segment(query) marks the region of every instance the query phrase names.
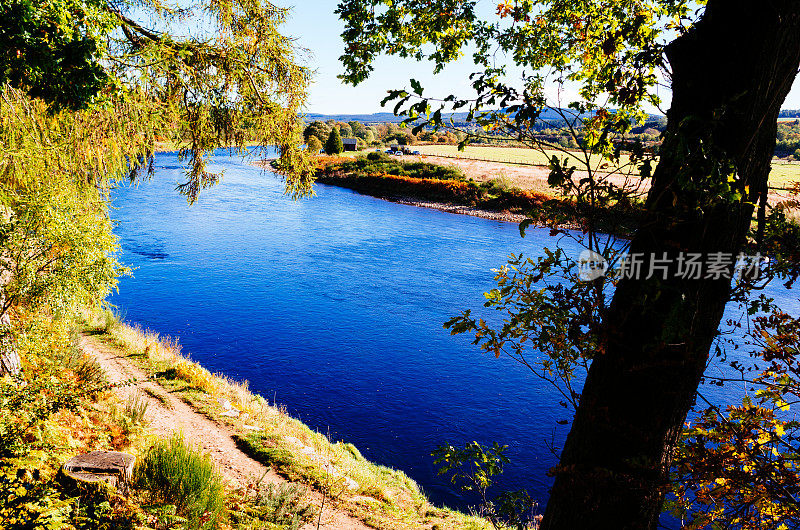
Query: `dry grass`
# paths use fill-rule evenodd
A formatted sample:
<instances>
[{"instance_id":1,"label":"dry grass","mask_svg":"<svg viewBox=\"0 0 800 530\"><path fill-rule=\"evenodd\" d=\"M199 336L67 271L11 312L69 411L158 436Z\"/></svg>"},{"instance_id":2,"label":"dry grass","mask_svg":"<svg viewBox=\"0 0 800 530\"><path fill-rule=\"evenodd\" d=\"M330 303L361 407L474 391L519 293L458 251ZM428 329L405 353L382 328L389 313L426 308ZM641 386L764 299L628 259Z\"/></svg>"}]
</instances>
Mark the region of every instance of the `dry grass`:
<instances>
[{"instance_id":1,"label":"dry grass","mask_svg":"<svg viewBox=\"0 0 800 530\"><path fill-rule=\"evenodd\" d=\"M286 414L285 409L250 391L247 382L238 382L220 374L212 374L183 353L177 340L134 326L122 324L106 312L85 315L88 327L107 343L123 351L132 360L158 379L163 386L212 419L225 423L238 434L243 450L270 465L289 479L307 484L326 495L328 501L377 528L396 530L426 528L453 529L479 529L492 528L488 521L451 510L432 507L415 482L402 472L368 462L352 444L334 441ZM235 411L238 417L230 417L230 411Z\"/></svg>"}]
</instances>

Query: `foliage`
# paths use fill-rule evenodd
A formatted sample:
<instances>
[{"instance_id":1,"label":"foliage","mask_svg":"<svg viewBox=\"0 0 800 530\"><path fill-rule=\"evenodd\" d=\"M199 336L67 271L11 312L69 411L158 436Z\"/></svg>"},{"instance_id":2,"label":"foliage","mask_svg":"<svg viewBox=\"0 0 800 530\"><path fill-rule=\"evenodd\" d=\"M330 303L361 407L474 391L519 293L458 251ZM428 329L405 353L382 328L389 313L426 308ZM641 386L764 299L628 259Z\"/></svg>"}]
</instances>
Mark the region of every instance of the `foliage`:
<instances>
[{"instance_id":1,"label":"foliage","mask_svg":"<svg viewBox=\"0 0 800 530\"><path fill-rule=\"evenodd\" d=\"M12 475L0 474L0 518L3 522L3 528L46 528L65 523L69 513L69 504L59 498L57 491L52 486L41 479L39 472L35 470L31 473L24 469L19 469Z\"/></svg>"},{"instance_id":2,"label":"foliage","mask_svg":"<svg viewBox=\"0 0 800 530\"><path fill-rule=\"evenodd\" d=\"M451 482L461 490L478 494L480 501L480 514L490 520L497 529L509 527L521 530L538 528L539 516L535 513L538 505L524 490L513 492L503 492L494 498L489 497L488 490L492 487L496 477L503 473L503 466L510 462L505 453L507 446L501 446L495 441L491 447L482 446L476 442L466 443L464 449L451 446L441 446L432 454L435 458L434 463L439 466L438 475L449 474Z\"/></svg>"},{"instance_id":3,"label":"foliage","mask_svg":"<svg viewBox=\"0 0 800 530\"><path fill-rule=\"evenodd\" d=\"M330 133L326 141L325 146L325 150L326 154L331 155L341 154L344 150L342 139L338 128L333 128Z\"/></svg>"},{"instance_id":4,"label":"foliage","mask_svg":"<svg viewBox=\"0 0 800 530\"><path fill-rule=\"evenodd\" d=\"M722 409L704 400L705 407L694 421L688 424L677 452L673 488L677 499L673 504L675 514L687 520L687 528L702 528L708 525L724 524L746 529L783 529L796 527L800 522L800 503L797 498L797 485L800 480L797 463L800 452L800 424L789 411L800 399L800 370L798 346L800 342L800 320L776 308L769 313L756 317L750 339L753 366L740 366L742 381L751 389L739 405L729 405Z\"/></svg>"},{"instance_id":5,"label":"foliage","mask_svg":"<svg viewBox=\"0 0 800 530\"><path fill-rule=\"evenodd\" d=\"M308 142L311 137L315 137L322 143L326 141L331 131L332 127L325 123L320 121L313 121L303 130L303 135L306 142Z\"/></svg>"},{"instance_id":6,"label":"foliage","mask_svg":"<svg viewBox=\"0 0 800 530\"><path fill-rule=\"evenodd\" d=\"M51 441L41 435L39 428L55 413L61 411L77 411L90 399L109 387L96 364L88 360L76 349L67 331L70 322L42 317L26 318L13 328L16 343L25 362L25 372L28 378L6 376L0 379L0 457L4 458L24 456L35 450L48 449Z\"/></svg>"},{"instance_id":7,"label":"foliage","mask_svg":"<svg viewBox=\"0 0 800 530\"><path fill-rule=\"evenodd\" d=\"M315 136L310 136L307 142L307 152L315 154L319 154L322 148L322 144L319 139Z\"/></svg>"},{"instance_id":8,"label":"foliage","mask_svg":"<svg viewBox=\"0 0 800 530\"><path fill-rule=\"evenodd\" d=\"M779 122L777 132L776 154L783 155L794 155L797 150L800 150L800 119L790 122Z\"/></svg>"},{"instance_id":9,"label":"foliage","mask_svg":"<svg viewBox=\"0 0 800 530\"><path fill-rule=\"evenodd\" d=\"M134 471L135 484L139 488L144 489L152 500L162 504L175 504L179 515L185 517L189 528L215 528L224 517L226 509L223 480L216 470L210 458L199 453L184 440L181 435L175 434L171 439L156 441L138 462Z\"/></svg>"},{"instance_id":10,"label":"foliage","mask_svg":"<svg viewBox=\"0 0 800 530\"><path fill-rule=\"evenodd\" d=\"M360 157L337 165L337 170L350 174L363 175L386 174L415 178L422 178L440 180L447 180L466 181L463 171L456 167L450 167L422 162L407 162L401 161L384 153L373 152L364 157Z\"/></svg>"},{"instance_id":11,"label":"foliage","mask_svg":"<svg viewBox=\"0 0 800 530\"><path fill-rule=\"evenodd\" d=\"M1 57L3 90L20 90L19 101L35 98L30 104L36 112L26 117L39 117L38 99L47 104L52 133L76 123L92 123L92 155L108 154L112 163L106 165L101 155L101 182L149 170L156 134L181 147L180 156L187 161L187 181L178 188L193 202L201 189L215 183L219 176L207 171L208 151L230 144L242 148L246 142L278 146L281 156L278 166L287 177L287 191L294 195L307 193L311 171L300 147L301 120L297 114L304 103L310 72L296 62L294 43L276 30L288 13L263 0L230 0L182 4L178 9L156 2L108 2L101 0L35 3L17 1L5 3L0 14L0 27L5 46ZM67 160L80 160L81 137L65 136L69 141L51 144ZM202 13L202 18L189 38L179 35L183 18ZM19 131L20 138L46 145L30 128ZM15 145L6 143L4 157L15 154ZM24 178L25 172L12 172L6 178ZM147 20L151 28L136 20ZM71 177L86 172L79 169Z\"/></svg>"},{"instance_id":12,"label":"foliage","mask_svg":"<svg viewBox=\"0 0 800 530\"><path fill-rule=\"evenodd\" d=\"M26 87L30 95L52 103L56 108L65 107L76 109L85 108L109 81L108 76L98 58L105 52L105 36L112 26L113 20L103 3L98 1L79 2L59 0L49 1L42 4L17 0L9 0L0 6L0 63L0 85L7 82L16 87Z\"/></svg>"},{"instance_id":13,"label":"foliage","mask_svg":"<svg viewBox=\"0 0 800 530\"><path fill-rule=\"evenodd\" d=\"M57 482L43 478L37 468L31 471L19 467L13 474L0 474L0 520L4 529L42 529L59 528L79 530L133 530L141 520L137 514L131 511L125 500L113 495L109 496L102 493L84 494L78 497L72 497L65 492Z\"/></svg>"},{"instance_id":14,"label":"foliage","mask_svg":"<svg viewBox=\"0 0 800 530\"><path fill-rule=\"evenodd\" d=\"M662 52L669 36L684 32L692 14L688 2L647 0L592 5L545 0L536 2L498 2L495 16L484 16L473 1L454 3L444 0L422 7L412 0L396 2L343 0L336 10L346 25L342 37L346 44L345 53L340 59L345 67L344 80L356 84L366 79L372 69L372 63L381 53L430 60L436 73L470 49L476 67L482 69L471 77L476 97L468 99L451 94L434 113L431 107L437 101L423 96L423 86L411 79L411 90L393 90L384 102L397 98L396 112L403 108L410 121L424 115L436 127L446 126L440 113L447 107L469 109L467 120L491 130L496 127L505 128L514 135L531 141L531 126L545 107L546 76L538 72L549 71L556 81L573 81L579 83L582 101L593 102L605 93L618 110L614 116L604 116L591 126L598 131L608 127L622 132L630 128L634 117L643 122L645 117L639 108L643 101L658 105L659 100L652 88L656 81L656 69L662 65ZM509 72L503 61L494 61L498 53L507 57L521 69L535 73L523 75L517 90L503 82ZM580 111L590 111L590 105Z\"/></svg>"}]
</instances>

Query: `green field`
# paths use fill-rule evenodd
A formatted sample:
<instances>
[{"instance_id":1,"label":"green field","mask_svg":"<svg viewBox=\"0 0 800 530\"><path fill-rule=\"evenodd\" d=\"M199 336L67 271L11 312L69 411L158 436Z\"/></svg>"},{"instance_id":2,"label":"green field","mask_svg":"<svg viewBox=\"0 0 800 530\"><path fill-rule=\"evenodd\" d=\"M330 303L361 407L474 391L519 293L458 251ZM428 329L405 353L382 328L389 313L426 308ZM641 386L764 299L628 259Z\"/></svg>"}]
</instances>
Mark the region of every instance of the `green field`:
<instances>
[{"instance_id":1,"label":"green field","mask_svg":"<svg viewBox=\"0 0 800 530\"><path fill-rule=\"evenodd\" d=\"M514 164L537 165L547 165L549 156L556 155L563 159L564 153L556 151L546 151L546 154L534 149L506 147L485 147L469 146L463 151L458 151L457 146L449 145L419 145L412 148L426 155L489 161ZM777 187L785 187L796 181L800 181L800 163L773 163L770 184Z\"/></svg>"},{"instance_id":2,"label":"green field","mask_svg":"<svg viewBox=\"0 0 800 530\"><path fill-rule=\"evenodd\" d=\"M475 146L467 146L463 151L459 151L456 145L421 145L413 146L413 150L417 150L425 155L461 158L514 164L547 166L551 157L555 155L562 159L566 156L572 157L574 162L579 165L584 160L577 158L583 154L577 151L571 152L565 152L554 150L547 150L543 152L535 149L523 148L489 146L485 147ZM623 157L622 164L627 163L627 157Z\"/></svg>"},{"instance_id":3,"label":"green field","mask_svg":"<svg viewBox=\"0 0 800 530\"><path fill-rule=\"evenodd\" d=\"M800 181L800 163L773 163L770 178L770 185L777 187L786 187L795 182Z\"/></svg>"}]
</instances>

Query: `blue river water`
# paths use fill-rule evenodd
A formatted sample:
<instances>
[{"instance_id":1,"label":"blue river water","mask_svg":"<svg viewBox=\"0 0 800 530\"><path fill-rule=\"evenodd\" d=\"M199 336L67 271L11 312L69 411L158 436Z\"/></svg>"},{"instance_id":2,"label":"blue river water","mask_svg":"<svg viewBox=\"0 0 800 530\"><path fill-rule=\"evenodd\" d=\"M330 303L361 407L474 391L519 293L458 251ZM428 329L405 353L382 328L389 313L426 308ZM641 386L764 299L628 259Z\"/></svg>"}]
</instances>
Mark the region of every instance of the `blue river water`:
<instances>
[{"instance_id":1,"label":"blue river water","mask_svg":"<svg viewBox=\"0 0 800 530\"><path fill-rule=\"evenodd\" d=\"M558 462L550 448L562 444L567 429L556 421L569 418L554 389L509 359L482 355L466 336L451 337L441 324L467 307L480 311L484 292L493 286L491 269L502 266L510 253L541 254L543 246L556 244L545 229L531 229L523 240L516 225L387 202L333 186L315 185L316 196L295 202L284 195L281 179L236 157L218 152L211 169L225 171L221 184L204 192L192 207L174 189L184 176L174 153L157 154L155 177L136 186L122 186L113 192L113 216L122 245L122 262L135 268L134 276L120 280L119 292L110 298L128 321L180 339L184 352L214 372L249 381L253 390L287 407L288 412L333 439L354 443L368 459L405 471L420 484L435 503L464 507L466 501L436 472L430 452L441 443L496 442L508 445L510 460L500 486L525 489L544 503L551 480L546 471ZM788 293L776 293L790 302Z\"/></svg>"}]
</instances>

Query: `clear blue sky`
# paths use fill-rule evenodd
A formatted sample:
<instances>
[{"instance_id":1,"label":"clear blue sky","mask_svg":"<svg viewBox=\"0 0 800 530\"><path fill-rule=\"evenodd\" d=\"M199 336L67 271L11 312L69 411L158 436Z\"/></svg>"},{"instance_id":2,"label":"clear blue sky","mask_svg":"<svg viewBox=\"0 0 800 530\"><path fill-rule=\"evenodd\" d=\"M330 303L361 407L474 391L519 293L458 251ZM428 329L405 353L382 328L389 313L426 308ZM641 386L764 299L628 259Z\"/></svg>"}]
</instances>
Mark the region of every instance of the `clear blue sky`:
<instances>
[{"instance_id":1,"label":"clear blue sky","mask_svg":"<svg viewBox=\"0 0 800 530\"><path fill-rule=\"evenodd\" d=\"M344 25L333 12L338 2L334 0L275 0L278 5L290 6L294 3L291 19L284 28L284 32L298 39L300 45L310 50L309 65L316 70L307 112L327 114L349 114L391 111L389 107L381 108L380 103L388 89L406 87L411 77L419 80L431 96L445 96L452 93L463 95L469 95L468 75L473 71L471 60L466 58L447 67L443 73L433 76L431 64L384 57L376 62L374 71L369 79L356 87L343 84L336 76L343 71L338 59L344 49L340 36ZM796 80L783 108L800 109L800 80ZM667 93L661 95L667 104L670 97ZM565 101L570 102L569 94L565 94ZM554 86L552 96L557 92Z\"/></svg>"}]
</instances>

